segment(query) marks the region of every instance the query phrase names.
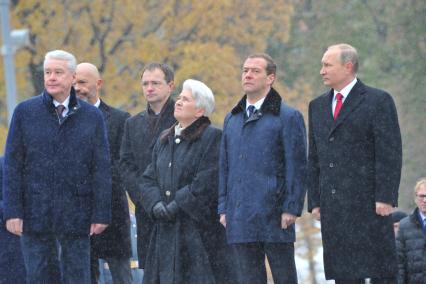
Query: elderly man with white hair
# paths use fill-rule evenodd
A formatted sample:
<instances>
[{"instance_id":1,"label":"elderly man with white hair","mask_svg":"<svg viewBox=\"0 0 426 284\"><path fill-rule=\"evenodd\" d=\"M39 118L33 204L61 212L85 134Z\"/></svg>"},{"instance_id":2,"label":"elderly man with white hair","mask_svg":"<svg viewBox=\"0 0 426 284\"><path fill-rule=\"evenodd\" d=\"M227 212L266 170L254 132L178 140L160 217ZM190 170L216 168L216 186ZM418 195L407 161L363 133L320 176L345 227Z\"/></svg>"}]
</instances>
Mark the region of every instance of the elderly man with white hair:
<instances>
[{"instance_id":1,"label":"elderly man with white hair","mask_svg":"<svg viewBox=\"0 0 426 284\"><path fill-rule=\"evenodd\" d=\"M146 170L141 181L142 203L145 209L155 221L145 267L144 283L235 283L230 277L230 270L225 244L225 231L219 224L216 212L217 204L218 157L221 134L220 130L212 127L208 117L214 109L214 97L212 91L203 83L196 80L189 79L184 82L182 91L177 97L174 114L177 123L162 133L154 148L152 163Z\"/></svg>"}]
</instances>

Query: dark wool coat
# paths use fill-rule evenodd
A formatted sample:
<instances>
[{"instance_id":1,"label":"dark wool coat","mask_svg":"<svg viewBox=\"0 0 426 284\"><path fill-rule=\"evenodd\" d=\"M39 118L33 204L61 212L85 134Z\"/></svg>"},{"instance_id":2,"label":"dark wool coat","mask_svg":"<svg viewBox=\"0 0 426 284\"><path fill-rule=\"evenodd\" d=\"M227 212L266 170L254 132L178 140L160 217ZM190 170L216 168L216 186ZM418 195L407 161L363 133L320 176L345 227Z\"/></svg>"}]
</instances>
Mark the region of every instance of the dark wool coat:
<instances>
[{"instance_id":1,"label":"dark wool coat","mask_svg":"<svg viewBox=\"0 0 426 284\"><path fill-rule=\"evenodd\" d=\"M308 189L309 211L319 206L321 211L321 227L324 255L325 274L327 279L379 278L395 276L397 269L394 234L391 216L383 217L376 214L375 202L381 202L397 206L402 158L401 138L396 109L391 96L386 92L366 86L359 79L346 99L335 122L333 118L332 111L333 89L312 101L309 106L309 138Z\"/></svg>"},{"instance_id":2,"label":"dark wool coat","mask_svg":"<svg viewBox=\"0 0 426 284\"><path fill-rule=\"evenodd\" d=\"M247 119L246 114L246 95L225 119L220 152L219 187L219 199L218 214L226 214L227 243L271 242L295 242L295 228L294 224L285 230L281 228L281 213L289 213L300 217L303 207L305 191L306 162L307 158L306 145L306 131L301 113L283 103L281 97L275 90L271 89L264 101L260 110Z\"/></svg>"},{"instance_id":3,"label":"dark wool coat","mask_svg":"<svg viewBox=\"0 0 426 284\"><path fill-rule=\"evenodd\" d=\"M3 217L3 201L2 194L3 172L3 157L0 157L0 283L4 283L25 284L26 273L23 258L21 251L20 238L17 236L7 231L6 227L6 223Z\"/></svg>"},{"instance_id":4,"label":"dark wool coat","mask_svg":"<svg viewBox=\"0 0 426 284\"><path fill-rule=\"evenodd\" d=\"M168 203L175 200L179 208L176 220L172 222L154 221L154 228L152 232L145 268L144 283L204 284L215 283L235 283L231 278L227 279L231 274L228 255L226 249L224 228L220 225L216 212L217 204L217 164L221 131L210 126L210 122L207 117L202 117L185 129L179 137L174 137L174 127L166 131L155 145L152 162L145 172L141 183L142 201L145 210L151 214L153 206L160 201Z\"/></svg>"},{"instance_id":5,"label":"dark wool coat","mask_svg":"<svg viewBox=\"0 0 426 284\"><path fill-rule=\"evenodd\" d=\"M99 258L106 258L110 257L123 258L123 257L130 258L131 254L130 229L130 218L127 198L123 182L121 178L119 166L120 148L124 131L124 126L126 119L130 116L128 113L109 106L102 101L99 107L105 119L107 130L111 160L112 184L112 218L111 223L102 234L91 236L91 248L92 256Z\"/></svg>"},{"instance_id":6,"label":"dark wool coat","mask_svg":"<svg viewBox=\"0 0 426 284\"><path fill-rule=\"evenodd\" d=\"M423 224L420 217L418 208L417 207L411 215L401 220L399 232L397 236L398 271L398 284L426 284L426 234L423 228Z\"/></svg>"},{"instance_id":7,"label":"dark wool coat","mask_svg":"<svg viewBox=\"0 0 426 284\"><path fill-rule=\"evenodd\" d=\"M92 223L110 224L111 215L111 182L110 159L105 123L101 112L96 108L76 98L74 89L72 87L69 104L69 112L63 121L59 122L51 96L46 92L21 103L15 109L9 130L6 144L4 172L4 219L19 218L23 219L23 233L54 234L58 235L77 236L88 235Z\"/></svg>"},{"instance_id":8,"label":"dark wool coat","mask_svg":"<svg viewBox=\"0 0 426 284\"><path fill-rule=\"evenodd\" d=\"M160 114L156 115L148 105L148 109L128 119L125 124L124 134L120 154L120 166L122 178L127 191L136 207L135 212L137 223L137 240L139 267L144 269L144 265L153 224L150 217L148 216L140 202L141 198L140 191L138 185L141 177L146 168L151 162L152 150L158 137L162 131L170 127L175 123L174 112L174 101L170 98L164 106Z\"/></svg>"}]
</instances>

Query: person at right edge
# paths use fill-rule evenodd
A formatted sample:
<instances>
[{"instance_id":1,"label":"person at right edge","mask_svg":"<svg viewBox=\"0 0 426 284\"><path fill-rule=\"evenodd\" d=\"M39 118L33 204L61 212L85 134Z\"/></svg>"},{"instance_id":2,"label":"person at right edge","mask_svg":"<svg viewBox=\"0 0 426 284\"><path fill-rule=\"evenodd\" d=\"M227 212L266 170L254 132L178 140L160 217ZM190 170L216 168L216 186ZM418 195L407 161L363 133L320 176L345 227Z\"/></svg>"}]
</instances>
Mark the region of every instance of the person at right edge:
<instances>
[{"instance_id":1,"label":"person at right edge","mask_svg":"<svg viewBox=\"0 0 426 284\"><path fill-rule=\"evenodd\" d=\"M392 216L393 207L397 206L402 160L401 137L396 108L393 99L387 92L364 85L357 77L357 73L359 64L357 50L348 44L339 44L328 47L322 58L322 67L320 71L324 84L332 89L309 103L309 147L308 170L308 210L316 219L321 221L321 229L323 245L324 271L326 279L334 279L337 284L365 283L365 278L370 278L375 284L396 283L397 261Z\"/></svg>"},{"instance_id":2,"label":"person at right edge","mask_svg":"<svg viewBox=\"0 0 426 284\"><path fill-rule=\"evenodd\" d=\"M417 206L409 216L401 220L400 225L400 229L397 236L398 272L398 284L426 284L426 178L422 178L415 184L415 202Z\"/></svg>"}]
</instances>

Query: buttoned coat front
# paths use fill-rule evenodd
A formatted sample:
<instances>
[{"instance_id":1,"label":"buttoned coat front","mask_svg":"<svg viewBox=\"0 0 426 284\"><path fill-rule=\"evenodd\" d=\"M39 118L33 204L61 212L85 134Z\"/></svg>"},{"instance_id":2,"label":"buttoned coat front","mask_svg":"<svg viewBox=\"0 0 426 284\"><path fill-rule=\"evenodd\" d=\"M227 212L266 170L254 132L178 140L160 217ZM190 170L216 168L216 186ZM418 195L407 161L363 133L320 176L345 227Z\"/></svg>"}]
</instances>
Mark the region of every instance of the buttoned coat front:
<instances>
[{"instance_id":1,"label":"buttoned coat front","mask_svg":"<svg viewBox=\"0 0 426 284\"><path fill-rule=\"evenodd\" d=\"M151 236L147 257L144 278L144 283L204 284L215 283L236 283L233 279L225 242L225 230L220 224L216 213L217 203L217 177L218 159L221 131L211 126L208 118L201 117L182 131L181 136L174 137L174 127L165 131L154 147L152 163L148 167L144 173L140 187L142 192L142 203L146 211L152 216L152 208L159 200L168 203L174 200L180 209L174 222L168 222L154 219L154 226Z\"/></svg>"},{"instance_id":2,"label":"buttoned coat front","mask_svg":"<svg viewBox=\"0 0 426 284\"><path fill-rule=\"evenodd\" d=\"M295 229L294 224L287 229L281 229L281 213L289 213L299 217L302 211L305 193L305 182L307 154L306 149L306 135L304 123L301 113L283 103L281 97L275 90L271 89L262 105L261 109L249 118L245 115L246 97L244 97L225 119L220 152L219 175L219 197L218 214L226 214L226 230L228 243L271 242L295 242Z\"/></svg>"},{"instance_id":3,"label":"buttoned coat front","mask_svg":"<svg viewBox=\"0 0 426 284\"><path fill-rule=\"evenodd\" d=\"M4 219L18 218L23 219L23 234L49 234L67 236L89 236L90 224L109 224L111 217L111 182L110 159L106 130L104 120L100 111L94 107L76 98L74 89L71 89L69 105L69 112L63 121L59 121L55 111L52 97L46 92L21 103L15 109L11 123L6 144L4 174Z\"/></svg>"},{"instance_id":4,"label":"buttoned coat front","mask_svg":"<svg viewBox=\"0 0 426 284\"><path fill-rule=\"evenodd\" d=\"M391 216L383 217L376 214L376 202L382 202L396 206L397 204L401 165L401 137L395 105L390 95L383 91L366 86L359 79L344 102L336 121L333 120L332 109L333 89L312 101L309 106L309 141L308 190L309 210L320 206L321 216L321 228L324 253L325 274L327 279L337 279L380 278L393 277L397 271L394 234Z\"/></svg>"}]
</instances>

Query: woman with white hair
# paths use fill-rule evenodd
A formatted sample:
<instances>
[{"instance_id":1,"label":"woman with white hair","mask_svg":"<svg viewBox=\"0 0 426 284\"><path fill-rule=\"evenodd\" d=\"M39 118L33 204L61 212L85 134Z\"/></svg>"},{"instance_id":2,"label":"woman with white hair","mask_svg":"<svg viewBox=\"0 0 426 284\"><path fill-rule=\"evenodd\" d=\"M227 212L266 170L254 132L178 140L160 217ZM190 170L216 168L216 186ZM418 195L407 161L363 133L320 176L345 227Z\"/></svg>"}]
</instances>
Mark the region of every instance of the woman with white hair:
<instances>
[{"instance_id":1,"label":"woman with white hair","mask_svg":"<svg viewBox=\"0 0 426 284\"><path fill-rule=\"evenodd\" d=\"M212 91L204 83L189 78L183 85L182 92L178 95L175 105L174 115L177 121L175 125L162 133L153 150L152 163L146 170L141 181L142 203L146 211L153 219L155 224L151 237L144 274L144 283L176 283L208 284L213 283L236 283L231 276L230 258L227 254L225 232L218 219L217 210L217 188L218 172L217 168L221 131L211 126L208 117L214 109L214 97Z\"/></svg>"}]
</instances>

